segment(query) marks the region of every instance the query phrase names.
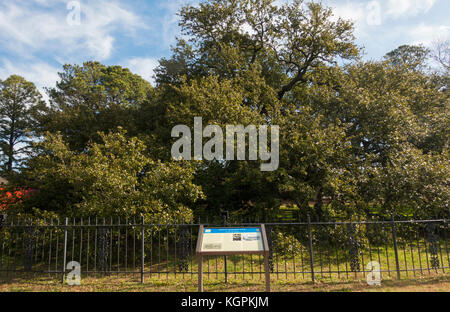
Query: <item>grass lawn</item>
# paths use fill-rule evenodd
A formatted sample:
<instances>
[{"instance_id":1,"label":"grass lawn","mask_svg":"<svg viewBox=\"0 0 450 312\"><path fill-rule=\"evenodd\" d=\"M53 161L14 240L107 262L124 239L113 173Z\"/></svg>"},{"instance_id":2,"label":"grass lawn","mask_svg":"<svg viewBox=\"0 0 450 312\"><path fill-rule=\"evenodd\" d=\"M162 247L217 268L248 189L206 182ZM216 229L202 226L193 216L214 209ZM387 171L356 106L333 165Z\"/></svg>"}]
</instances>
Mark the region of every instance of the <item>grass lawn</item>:
<instances>
[{"instance_id":1,"label":"grass lawn","mask_svg":"<svg viewBox=\"0 0 450 312\"><path fill-rule=\"evenodd\" d=\"M348 260L344 255L340 255L330 250L315 253L314 258L315 284L311 282L309 255L305 248L298 257L284 257L274 254L274 271L271 275L271 289L278 292L329 291L369 291L400 291L415 292L419 291L438 292L450 292L450 274L447 252L439 253L440 264L445 268L434 269L430 267L430 257L425 248L415 245L399 244L399 265L402 270L401 279L397 280L394 249L390 248L374 248L370 250L364 249L360 256L361 270L366 270L365 265L372 260L380 262L382 271L382 286L368 286L366 280L367 272L350 272ZM71 291L99 291L110 292L153 291L159 292L174 291L197 291L197 259L189 259L188 271L184 273L176 272L174 262L162 260L155 263L147 260L145 267L145 284L140 284L140 273L112 273L108 276L100 274L82 274L82 286L61 285L61 275L42 273L33 275L24 273L10 273L7 277L4 272L0 272L0 291L44 291L48 292ZM204 257L204 291L233 292L256 292L265 290L264 269L262 256L246 256L229 256L227 264L229 274L227 285L224 281L224 273L224 265L223 257ZM138 268L124 268L128 271L139 271ZM114 265L111 270L117 269ZM389 272L383 271L389 268Z\"/></svg>"},{"instance_id":2,"label":"grass lawn","mask_svg":"<svg viewBox=\"0 0 450 312\"><path fill-rule=\"evenodd\" d=\"M17 278L12 279L7 282L0 282L0 292L29 292L33 291L46 292L165 292L173 291L178 292L197 291L197 278L195 274L188 277L166 275L147 277L145 283L141 284L138 276L118 276L114 274L110 276L88 277L82 278L82 286L76 286L62 285L58 277L45 277L41 276ZM391 278L382 280L381 286L368 286L364 279L354 280L335 280L331 281L319 278L314 284L310 281L289 279L277 280L275 275L271 276L272 291L279 292L400 292L450 292L450 274L443 274L419 275L415 278L398 280ZM258 277L241 279L230 276L228 283L224 282L223 276L218 278L209 276L204 278L204 290L211 292L259 292L264 291L264 279Z\"/></svg>"}]
</instances>

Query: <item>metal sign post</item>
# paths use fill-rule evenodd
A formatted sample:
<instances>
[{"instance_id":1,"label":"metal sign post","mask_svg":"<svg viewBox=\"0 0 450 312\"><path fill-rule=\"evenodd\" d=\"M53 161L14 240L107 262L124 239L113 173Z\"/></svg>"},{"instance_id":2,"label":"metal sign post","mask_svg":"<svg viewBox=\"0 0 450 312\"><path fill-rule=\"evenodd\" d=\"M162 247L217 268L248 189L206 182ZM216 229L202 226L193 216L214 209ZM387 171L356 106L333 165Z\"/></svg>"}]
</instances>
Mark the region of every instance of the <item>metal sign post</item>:
<instances>
[{"instance_id":1,"label":"metal sign post","mask_svg":"<svg viewBox=\"0 0 450 312\"><path fill-rule=\"evenodd\" d=\"M203 293L203 256L207 256L211 255L216 256L241 255L256 254L264 256L264 261L266 284L266 292L270 292L270 279L269 256L269 247L264 224L254 227L226 227L218 228L200 226L197 243L196 252L198 263L198 291Z\"/></svg>"}]
</instances>

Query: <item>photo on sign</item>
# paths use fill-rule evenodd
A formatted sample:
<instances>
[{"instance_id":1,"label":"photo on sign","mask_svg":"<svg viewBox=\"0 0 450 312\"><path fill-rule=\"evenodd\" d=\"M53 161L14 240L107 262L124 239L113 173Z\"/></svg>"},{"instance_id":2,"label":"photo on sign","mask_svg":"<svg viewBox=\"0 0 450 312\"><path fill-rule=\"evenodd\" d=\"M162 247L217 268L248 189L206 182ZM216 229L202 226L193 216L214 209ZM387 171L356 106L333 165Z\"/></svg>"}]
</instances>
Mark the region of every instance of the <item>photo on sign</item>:
<instances>
[{"instance_id":1,"label":"photo on sign","mask_svg":"<svg viewBox=\"0 0 450 312\"><path fill-rule=\"evenodd\" d=\"M213 250L220 250L222 247L222 245L218 243L212 243L210 244L206 244L204 245L204 249Z\"/></svg>"},{"instance_id":2,"label":"photo on sign","mask_svg":"<svg viewBox=\"0 0 450 312\"><path fill-rule=\"evenodd\" d=\"M261 237L261 236L255 233L256 234L251 233L253 234L246 234L243 236L243 240L246 241L256 241L260 239Z\"/></svg>"}]
</instances>

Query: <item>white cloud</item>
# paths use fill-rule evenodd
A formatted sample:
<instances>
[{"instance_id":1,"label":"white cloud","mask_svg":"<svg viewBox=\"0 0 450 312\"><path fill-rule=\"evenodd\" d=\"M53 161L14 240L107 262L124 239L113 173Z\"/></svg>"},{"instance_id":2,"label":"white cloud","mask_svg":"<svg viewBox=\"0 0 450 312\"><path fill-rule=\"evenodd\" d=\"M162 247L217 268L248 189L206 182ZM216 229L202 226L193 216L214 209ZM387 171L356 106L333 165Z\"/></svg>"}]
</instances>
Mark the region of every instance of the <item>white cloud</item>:
<instances>
[{"instance_id":1,"label":"white cloud","mask_svg":"<svg viewBox=\"0 0 450 312\"><path fill-rule=\"evenodd\" d=\"M176 37L181 37L179 24L180 20L180 16L177 14L182 7L186 5L197 5L199 1L197 0L172 0L168 1L162 1L159 6L165 11L165 15L161 16L159 21L162 41L163 46L169 46L174 44L176 40Z\"/></svg>"},{"instance_id":2,"label":"white cloud","mask_svg":"<svg viewBox=\"0 0 450 312\"><path fill-rule=\"evenodd\" d=\"M247 34L251 36L256 35L254 34L258 34L257 33L250 24L246 22L241 26L240 30L243 34Z\"/></svg>"},{"instance_id":3,"label":"white cloud","mask_svg":"<svg viewBox=\"0 0 450 312\"><path fill-rule=\"evenodd\" d=\"M96 56L95 58L99 60L101 60L108 59L112 52L113 48L113 44L115 40L114 37L110 36L111 35L104 36L101 40L97 40L96 36L95 35L93 36L89 36L87 41L86 42L86 46L91 53Z\"/></svg>"},{"instance_id":4,"label":"white cloud","mask_svg":"<svg viewBox=\"0 0 450 312\"><path fill-rule=\"evenodd\" d=\"M97 1L87 1L81 2L81 25L70 25L66 20L67 15L72 12L66 9L66 1L60 0L35 0L31 2L13 1L8 0L0 4L0 45L5 49L27 56L37 52L48 52L68 56L81 55L100 60L109 59L113 50L114 38L112 34L115 31L123 32L132 36L137 28L146 28L139 16L123 7L114 1L101 0Z\"/></svg>"},{"instance_id":5,"label":"white cloud","mask_svg":"<svg viewBox=\"0 0 450 312\"><path fill-rule=\"evenodd\" d=\"M158 59L154 58L133 58L124 62L124 66L130 69L133 73L137 74L146 80L154 84L154 80L153 77L154 73L154 69L159 65Z\"/></svg>"},{"instance_id":6,"label":"white cloud","mask_svg":"<svg viewBox=\"0 0 450 312\"><path fill-rule=\"evenodd\" d=\"M369 31L368 27L373 26L378 26L389 19L393 20L406 17L414 17L429 12L437 2L437 0L378 0L364 1L358 0L334 1L330 0L326 2L328 6L332 7L334 15L354 22L355 26L355 33L358 35L366 35Z\"/></svg>"},{"instance_id":7,"label":"white cloud","mask_svg":"<svg viewBox=\"0 0 450 312\"><path fill-rule=\"evenodd\" d=\"M442 25L428 25L423 23L409 30L408 34L410 38L412 44L422 44L429 47L432 47L433 43L438 40L444 38L450 38L450 26Z\"/></svg>"},{"instance_id":8,"label":"white cloud","mask_svg":"<svg viewBox=\"0 0 450 312\"><path fill-rule=\"evenodd\" d=\"M176 36L179 34L180 29L178 25L179 19L177 15L168 13L164 17L163 15L161 29L162 35L163 45L168 46L174 44Z\"/></svg>"},{"instance_id":9,"label":"white cloud","mask_svg":"<svg viewBox=\"0 0 450 312\"><path fill-rule=\"evenodd\" d=\"M333 10L334 20L341 18L345 20L349 20L353 22L355 30L355 35L359 37L367 35L366 25L367 26L366 20L367 16L366 7L366 3L361 3L353 1L348 1L344 3L335 3L334 1L330 1L328 4Z\"/></svg>"},{"instance_id":10,"label":"white cloud","mask_svg":"<svg viewBox=\"0 0 450 312\"><path fill-rule=\"evenodd\" d=\"M387 15L393 18L398 18L406 16L415 16L426 13L433 7L437 0L388 0L387 4Z\"/></svg>"},{"instance_id":11,"label":"white cloud","mask_svg":"<svg viewBox=\"0 0 450 312\"><path fill-rule=\"evenodd\" d=\"M59 79L58 73L59 69L48 64L43 62L20 63L20 65L13 63L6 59L3 59L0 66L0 79L5 79L14 74L24 77L27 80L35 83L45 100L49 100L45 91L45 87L54 87L56 83Z\"/></svg>"},{"instance_id":12,"label":"white cloud","mask_svg":"<svg viewBox=\"0 0 450 312\"><path fill-rule=\"evenodd\" d=\"M359 23L363 21L365 17L364 6L360 3L352 2L348 2L346 3L332 6L334 10L333 11L334 15L338 17L351 20L356 23Z\"/></svg>"}]
</instances>

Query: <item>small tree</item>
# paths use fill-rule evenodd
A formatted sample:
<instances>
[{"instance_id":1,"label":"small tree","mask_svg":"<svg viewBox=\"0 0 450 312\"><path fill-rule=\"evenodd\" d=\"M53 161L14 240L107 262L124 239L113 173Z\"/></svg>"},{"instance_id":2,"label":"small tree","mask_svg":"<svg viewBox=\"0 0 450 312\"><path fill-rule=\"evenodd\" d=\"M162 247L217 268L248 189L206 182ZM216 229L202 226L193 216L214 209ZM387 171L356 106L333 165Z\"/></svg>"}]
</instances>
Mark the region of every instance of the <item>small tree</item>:
<instances>
[{"instance_id":1,"label":"small tree","mask_svg":"<svg viewBox=\"0 0 450 312\"><path fill-rule=\"evenodd\" d=\"M48 113L40 119L43 131L54 133L59 131L72 150L82 151L90 141L99 142L101 139L97 132L105 132L114 131L119 126L125 129L132 135L136 134L136 122L139 118L138 110L148 99L152 91L151 84L139 76L131 73L128 69L117 66L107 66L91 61L80 65L65 65L62 72L58 74L60 78L56 83L56 87L47 90L49 95L50 107Z\"/></svg>"},{"instance_id":2,"label":"small tree","mask_svg":"<svg viewBox=\"0 0 450 312\"><path fill-rule=\"evenodd\" d=\"M441 41L437 41L434 45L433 57L435 60L437 62L442 66L443 70L447 72L450 71L450 40L443 40Z\"/></svg>"},{"instance_id":3,"label":"small tree","mask_svg":"<svg viewBox=\"0 0 450 312\"><path fill-rule=\"evenodd\" d=\"M36 132L38 125L35 118L45 109L45 105L40 94L34 84L17 75L12 75L2 83L0 80L0 149L2 153L0 155L0 161L3 170L11 174L14 168L20 168L26 158L32 152L32 143L33 137Z\"/></svg>"}]
</instances>

